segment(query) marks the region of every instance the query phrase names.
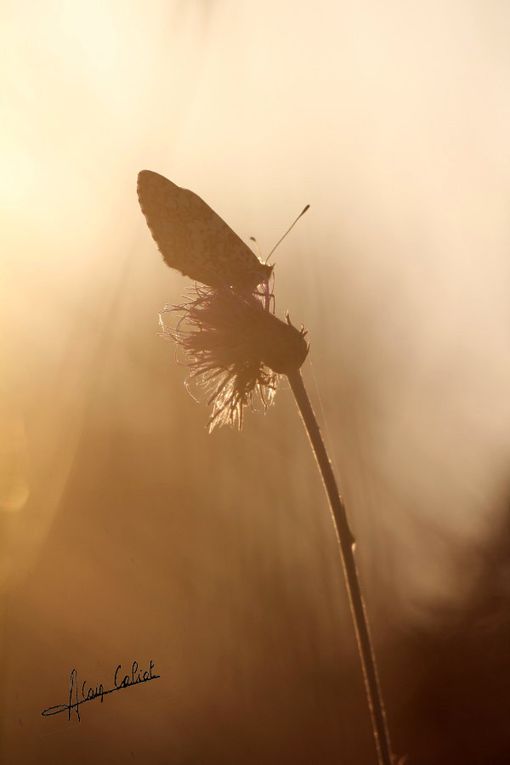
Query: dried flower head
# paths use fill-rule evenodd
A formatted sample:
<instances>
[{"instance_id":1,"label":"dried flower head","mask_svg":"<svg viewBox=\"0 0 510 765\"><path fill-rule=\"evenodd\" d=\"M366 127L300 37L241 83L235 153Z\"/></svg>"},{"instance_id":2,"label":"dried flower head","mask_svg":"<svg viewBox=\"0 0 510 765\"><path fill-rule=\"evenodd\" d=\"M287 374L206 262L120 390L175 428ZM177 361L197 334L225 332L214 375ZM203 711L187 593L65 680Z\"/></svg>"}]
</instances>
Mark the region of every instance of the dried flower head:
<instances>
[{"instance_id":1,"label":"dried flower head","mask_svg":"<svg viewBox=\"0 0 510 765\"><path fill-rule=\"evenodd\" d=\"M229 287L214 289L197 286L191 301L170 310L180 313L181 317L175 328L167 328L161 319L164 334L171 337L184 349L187 363L191 370L191 375L208 394L208 403L213 406L209 424L209 431L220 425L227 424L242 427L245 406L253 408L258 399L265 410L273 401L280 375L296 370L302 365L308 351L304 329L297 330L289 321L283 322L268 310L257 293L240 293Z\"/></svg>"},{"instance_id":2,"label":"dried flower head","mask_svg":"<svg viewBox=\"0 0 510 765\"><path fill-rule=\"evenodd\" d=\"M208 430L222 424L242 426L244 407L253 405L258 397L265 409L273 400L280 375L299 369L308 352L304 329L297 331L287 317L287 323L280 321L269 310L270 301L269 282L274 268L267 263L275 249L308 208L306 207L271 251L264 263L200 197L152 171L144 170L138 174L137 192L140 205L150 230L167 265L201 283L188 303L170 309L182 314L176 328L167 329L160 318L164 333L176 340L184 349L192 376L209 394L209 401L213 406ZM263 294L256 289L264 284Z\"/></svg>"}]
</instances>

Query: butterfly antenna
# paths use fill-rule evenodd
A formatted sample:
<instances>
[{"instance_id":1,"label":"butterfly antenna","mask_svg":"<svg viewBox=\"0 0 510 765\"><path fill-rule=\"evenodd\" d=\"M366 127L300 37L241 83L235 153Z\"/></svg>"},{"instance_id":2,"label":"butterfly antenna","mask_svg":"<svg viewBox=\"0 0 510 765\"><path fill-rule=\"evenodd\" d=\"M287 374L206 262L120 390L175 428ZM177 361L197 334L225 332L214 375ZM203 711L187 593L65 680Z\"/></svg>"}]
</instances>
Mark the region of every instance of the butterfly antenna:
<instances>
[{"instance_id":1,"label":"butterfly antenna","mask_svg":"<svg viewBox=\"0 0 510 765\"><path fill-rule=\"evenodd\" d=\"M270 258L277 248L290 232L296 224L301 217L306 213L310 206L311 205L307 204L291 225L274 246L265 260L265 264L267 264Z\"/></svg>"},{"instance_id":2,"label":"butterfly antenna","mask_svg":"<svg viewBox=\"0 0 510 765\"><path fill-rule=\"evenodd\" d=\"M249 239L254 242L259 260L261 260L260 254L261 256L259 244L255 237L254 236L250 236Z\"/></svg>"}]
</instances>

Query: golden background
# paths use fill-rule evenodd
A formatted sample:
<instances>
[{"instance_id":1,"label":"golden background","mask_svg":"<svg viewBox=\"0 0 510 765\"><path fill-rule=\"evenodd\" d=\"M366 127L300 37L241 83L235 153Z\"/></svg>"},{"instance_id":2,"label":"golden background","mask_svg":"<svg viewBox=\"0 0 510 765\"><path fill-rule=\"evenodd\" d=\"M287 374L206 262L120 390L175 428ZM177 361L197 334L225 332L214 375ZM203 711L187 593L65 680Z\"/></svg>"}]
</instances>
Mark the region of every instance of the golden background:
<instances>
[{"instance_id":1,"label":"golden background","mask_svg":"<svg viewBox=\"0 0 510 765\"><path fill-rule=\"evenodd\" d=\"M307 202L312 207L276 254L276 306L308 329L312 350L302 371L327 441L353 525L395 750L413 765L498 765L508 757L509 620L510 352L510 8L504 3L321 0L315 3L220 1L7 2L1 8L0 192L1 236L0 434L1 670L0 761L7 763L104 763L370 765L374 757L343 581L325 498L290 391L284 383L267 415L248 414L244 431L206 432L208 412L186 393L173 347L157 336L159 310L181 299L190 282L165 266L150 236L136 199L136 174L151 168L201 195L245 241L254 234L265 254ZM147 665L151 657L162 679L82 706L80 721L41 716L41 709L66 701L69 671L76 666L81 679L110 686L117 663Z\"/></svg>"}]
</instances>

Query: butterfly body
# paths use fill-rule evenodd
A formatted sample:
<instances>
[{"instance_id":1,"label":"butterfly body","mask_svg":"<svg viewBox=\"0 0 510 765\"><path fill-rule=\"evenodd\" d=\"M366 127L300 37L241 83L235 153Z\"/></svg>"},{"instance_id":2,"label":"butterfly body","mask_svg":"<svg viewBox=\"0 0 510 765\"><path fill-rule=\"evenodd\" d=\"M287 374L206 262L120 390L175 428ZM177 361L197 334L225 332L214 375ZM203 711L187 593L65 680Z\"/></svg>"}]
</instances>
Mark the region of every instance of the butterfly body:
<instances>
[{"instance_id":1,"label":"butterfly body","mask_svg":"<svg viewBox=\"0 0 510 765\"><path fill-rule=\"evenodd\" d=\"M217 214L197 194L178 186L159 174L148 170L139 172L137 188L139 203L153 237L166 263L192 279L214 288L229 286L239 291L253 292L258 285L268 280L273 268L262 263L253 252Z\"/></svg>"}]
</instances>

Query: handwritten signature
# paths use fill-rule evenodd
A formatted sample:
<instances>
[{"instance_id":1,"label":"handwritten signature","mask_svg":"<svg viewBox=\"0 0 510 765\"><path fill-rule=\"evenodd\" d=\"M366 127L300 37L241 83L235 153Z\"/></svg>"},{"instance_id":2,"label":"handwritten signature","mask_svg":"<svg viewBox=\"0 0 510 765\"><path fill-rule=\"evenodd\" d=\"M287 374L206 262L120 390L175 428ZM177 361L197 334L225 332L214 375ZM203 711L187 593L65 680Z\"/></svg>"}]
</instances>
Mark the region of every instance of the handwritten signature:
<instances>
[{"instance_id":1,"label":"handwritten signature","mask_svg":"<svg viewBox=\"0 0 510 765\"><path fill-rule=\"evenodd\" d=\"M56 705L43 710L41 714L46 717L68 711L68 719L71 720L71 715L74 710L79 722L81 720L79 707L83 704L98 698L103 702L104 696L138 684L148 682L160 678L160 675L153 673L155 663L150 659L149 669L143 671L135 660L132 664L130 674L122 674L122 664L117 665L114 674L114 686L105 691L102 683L92 686L85 681L79 685L77 669L72 668L69 678L69 692L68 703Z\"/></svg>"}]
</instances>

